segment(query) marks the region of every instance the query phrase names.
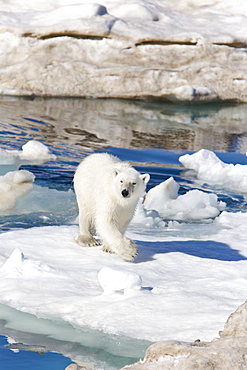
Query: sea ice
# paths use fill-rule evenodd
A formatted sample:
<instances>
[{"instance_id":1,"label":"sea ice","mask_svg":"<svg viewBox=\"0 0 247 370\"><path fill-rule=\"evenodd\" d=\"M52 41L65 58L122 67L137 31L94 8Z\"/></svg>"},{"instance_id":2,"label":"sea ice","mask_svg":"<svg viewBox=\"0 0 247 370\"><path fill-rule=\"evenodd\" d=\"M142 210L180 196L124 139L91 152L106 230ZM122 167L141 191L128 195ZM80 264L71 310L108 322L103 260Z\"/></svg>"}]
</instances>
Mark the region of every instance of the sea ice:
<instances>
[{"instance_id":1,"label":"sea ice","mask_svg":"<svg viewBox=\"0 0 247 370\"><path fill-rule=\"evenodd\" d=\"M179 184L171 177L148 191L145 197L144 204L144 209L157 211L161 218L170 220L187 221L191 220L196 221L211 218L215 218L227 205L223 202L218 200L216 195L212 193L207 193L197 190L193 190L189 191L185 194L178 196Z\"/></svg>"},{"instance_id":2,"label":"sea ice","mask_svg":"<svg viewBox=\"0 0 247 370\"><path fill-rule=\"evenodd\" d=\"M218 187L223 187L230 190L237 192L247 192L247 165L235 164L228 164L221 161L213 151L202 149L195 153L191 154L187 154L180 157L179 161L187 168L194 171L199 180Z\"/></svg>"},{"instance_id":3,"label":"sea ice","mask_svg":"<svg viewBox=\"0 0 247 370\"><path fill-rule=\"evenodd\" d=\"M194 341L200 335L201 340L210 340L216 336L231 312L245 300L247 292L246 283L247 275L246 270L247 252L246 248L247 232L246 227L247 213L238 213L238 222L232 228L226 227L226 219L231 220L233 213L225 212L214 221L218 229L214 235L207 235L196 238L187 238L156 234L148 236L128 231L127 236L137 241L139 253L134 263L124 261L116 256L103 252L100 247L90 248L80 248L73 240L77 232L77 226L42 227L8 232L0 234L0 266L1 270L0 303L8 305L24 312L32 313L39 317L63 319L77 328L85 326L112 334L119 334L152 341L169 339ZM102 294L102 289L98 277L100 270L109 290L138 286L150 287L150 289L140 289L133 294ZM10 266L14 269L20 264L22 273L14 273L10 280ZM225 222L220 223L221 216ZM126 282L127 276L131 281Z\"/></svg>"}]
</instances>

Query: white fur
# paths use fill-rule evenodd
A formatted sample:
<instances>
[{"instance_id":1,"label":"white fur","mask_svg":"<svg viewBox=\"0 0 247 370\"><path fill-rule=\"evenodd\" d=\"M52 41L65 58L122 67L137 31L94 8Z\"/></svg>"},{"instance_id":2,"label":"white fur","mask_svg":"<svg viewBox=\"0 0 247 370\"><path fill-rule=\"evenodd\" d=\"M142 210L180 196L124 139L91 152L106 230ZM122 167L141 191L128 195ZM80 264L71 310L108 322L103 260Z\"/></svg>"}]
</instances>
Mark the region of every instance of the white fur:
<instances>
[{"instance_id":1,"label":"white fur","mask_svg":"<svg viewBox=\"0 0 247 370\"><path fill-rule=\"evenodd\" d=\"M137 249L134 242L123 235L134 214L139 199L145 190L146 185L150 177L148 174L140 175L129 163L120 161L119 159L111 155L104 153L98 153L86 157L77 168L74 178L74 186L79 209L79 234L77 241L80 245L87 246L94 246L99 244L93 236L96 232L100 238L104 251L116 254L127 260L132 260L137 254Z\"/></svg>"}]
</instances>

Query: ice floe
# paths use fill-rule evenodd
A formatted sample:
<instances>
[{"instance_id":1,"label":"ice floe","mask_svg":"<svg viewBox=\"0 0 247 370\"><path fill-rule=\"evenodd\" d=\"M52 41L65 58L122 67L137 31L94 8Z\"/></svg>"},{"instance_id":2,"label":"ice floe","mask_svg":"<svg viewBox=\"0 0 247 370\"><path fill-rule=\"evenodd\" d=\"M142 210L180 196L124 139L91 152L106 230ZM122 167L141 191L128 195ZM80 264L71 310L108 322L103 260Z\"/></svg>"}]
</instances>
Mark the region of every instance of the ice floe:
<instances>
[{"instance_id":1,"label":"ice floe","mask_svg":"<svg viewBox=\"0 0 247 370\"><path fill-rule=\"evenodd\" d=\"M208 184L214 185L218 187L222 187L236 192L247 192L247 165L235 164L237 165L231 164L233 163L228 164L221 161L213 151L202 149L195 153L191 154L187 154L179 158L179 161L188 169L195 171L196 175L198 179Z\"/></svg>"},{"instance_id":2,"label":"ice floe","mask_svg":"<svg viewBox=\"0 0 247 370\"><path fill-rule=\"evenodd\" d=\"M161 218L168 220L189 221L191 220L198 221L203 219L214 218L227 206L223 201L218 201L216 194L208 193L198 190L191 190L182 195L178 195L179 185L172 177L148 191L145 197L144 204L144 208L148 210L153 210L157 211Z\"/></svg>"},{"instance_id":3,"label":"ice floe","mask_svg":"<svg viewBox=\"0 0 247 370\"><path fill-rule=\"evenodd\" d=\"M48 318L60 318L75 326L86 326L92 329L98 329L110 334L116 334L154 341L168 339L193 341L200 335L201 340L212 340L222 328L227 318L246 298L247 258L246 242L247 238L245 213L238 213L238 226L230 228L219 223L217 234L195 238L160 236L156 234L143 236L130 231L126 234L137 241L139 254L134 263L124 261L116 256L103 252L100 247L90 248L80 248L74 241L74 237L77 233L77 226L43 227L7 232L0 235L0 266L1 288L0 303L8 305L22 311L32 313L39 317ZM131 294L111 294L127 288L131 288ZM221 217L230 221L233 214L225 212ZM103 294L102 285L106 290L108 294ZM142 289L132 289L141 285Z\"/></svg>"}]
</instances>

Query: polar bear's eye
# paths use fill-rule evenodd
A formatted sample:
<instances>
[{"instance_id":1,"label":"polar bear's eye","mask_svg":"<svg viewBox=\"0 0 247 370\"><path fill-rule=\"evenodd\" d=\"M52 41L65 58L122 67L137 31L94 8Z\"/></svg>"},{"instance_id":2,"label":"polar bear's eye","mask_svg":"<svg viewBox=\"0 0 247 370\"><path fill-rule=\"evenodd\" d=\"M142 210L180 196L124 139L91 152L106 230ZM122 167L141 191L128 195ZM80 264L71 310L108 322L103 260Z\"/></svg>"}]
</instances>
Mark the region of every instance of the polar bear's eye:
<instances>
[{"instance_id":1,"label":"polar bear's eye","mask_svg":"<svg viewBox=\"0 0 247 370\"><path fill-rule=\"evenodd\" d=\"M123 183L123 180L120 180L120 183Z\"/></svg>"},{"instance_id":2,"label":"polar bear's eye","mask_svg":"<svg viewBox=\"0 0 247 370\"><path fill-rule=\"evenodd\" d=\"M131 185L135 186L136 184L136 182L132 182L134 183Z\"/></svg>"}]
</instances>

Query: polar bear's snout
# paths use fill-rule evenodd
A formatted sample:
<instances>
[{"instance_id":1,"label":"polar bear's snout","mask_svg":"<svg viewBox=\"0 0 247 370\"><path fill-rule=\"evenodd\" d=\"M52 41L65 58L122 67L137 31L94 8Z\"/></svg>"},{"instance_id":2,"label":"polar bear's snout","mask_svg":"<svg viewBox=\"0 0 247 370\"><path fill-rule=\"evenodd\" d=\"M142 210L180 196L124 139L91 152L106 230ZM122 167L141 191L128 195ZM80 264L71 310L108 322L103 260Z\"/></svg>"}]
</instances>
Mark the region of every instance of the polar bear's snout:
<instances>
[{"instance_id":1,"label":"polar bear's snout","mask_svg":"<svg viewBox=\"0 0 247 370\"><path fill-rule=\"evenodd\" d=\"M122 190L122 196L125 198L129 198L131 194L129 190L130 189L126 189Z\"/></svg>"},{"instance_id":2,"label":"polar bear's snout","mask_svg":"<svg viewBox=\"0 0 247 370\"><path fill-rule=\"evenodd\" d=\"M125 198L130 198L134 190L136 183L134 182L129 182L127 185L125 182L124 187L121 192L122 196Z\"/></svg>"}]
</instances>

